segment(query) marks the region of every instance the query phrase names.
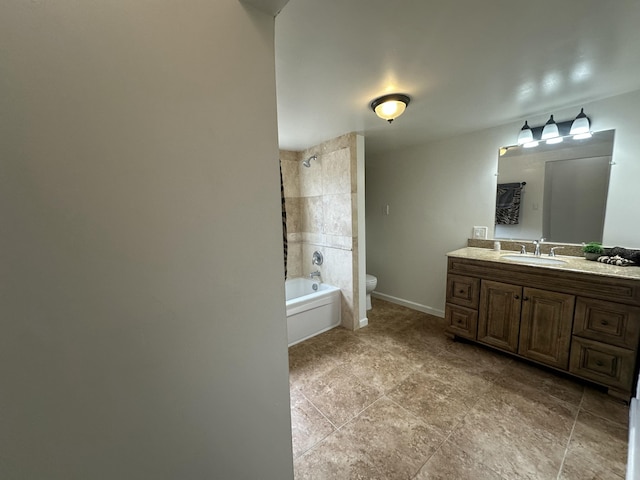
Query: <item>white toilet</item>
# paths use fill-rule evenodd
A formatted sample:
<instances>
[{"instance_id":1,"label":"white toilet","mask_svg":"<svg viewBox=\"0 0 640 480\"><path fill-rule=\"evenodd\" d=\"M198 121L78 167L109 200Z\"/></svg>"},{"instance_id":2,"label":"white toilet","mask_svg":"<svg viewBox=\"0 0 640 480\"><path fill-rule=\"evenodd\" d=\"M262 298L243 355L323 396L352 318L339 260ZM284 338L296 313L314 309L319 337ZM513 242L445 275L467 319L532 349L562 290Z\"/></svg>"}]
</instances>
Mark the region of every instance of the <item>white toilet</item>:
<instances>
[{"instance_id":1,"label":"white toilet","mask_svg":"<svg viewBox=\"0 0 640 480\"><path fill-rule=\"evenodd\" d=\"M377 284L377 277L366 273L366 310L372 310L371 296L371 292L376 288Z\"/></svg>"}]
</instances>

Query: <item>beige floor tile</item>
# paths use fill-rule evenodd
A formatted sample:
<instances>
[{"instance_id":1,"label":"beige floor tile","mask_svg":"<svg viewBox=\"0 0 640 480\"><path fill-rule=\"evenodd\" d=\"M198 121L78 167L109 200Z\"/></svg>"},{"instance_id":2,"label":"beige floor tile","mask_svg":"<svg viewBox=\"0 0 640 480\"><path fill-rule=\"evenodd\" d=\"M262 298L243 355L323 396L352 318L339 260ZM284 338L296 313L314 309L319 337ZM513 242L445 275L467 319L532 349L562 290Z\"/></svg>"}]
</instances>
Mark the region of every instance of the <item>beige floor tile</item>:
<instances>
[{"instance_id":1,"label":"beige floor tile","mask_svg":"<svg viewBox=\"0 0 640 480\"><path fill-rule=\"evenodd\" d=\"M377 389L383 392L387 392L396 386L420 366L413 362L397 355L384 348L376 348L372 346L367 352L356 355L349 361L349 367L352 373L360 379L367 382Z\"/></svg>"},{"instance_id":2,"label":"beige floor tile","mask_svg":"<svg viewBox=\"0 0 640 480\"><path fill-rule=\"evenodd\" d=\"M552 442L565 446L569 440L578 412L578 407L569 404L545 393L529 388L515 390L509 385L498 384L493 386L476 404L475 409L490 417L503 418L516 428L523 427L534 431L539 435L546 438Z\"/></svg>"},{"instance_id":3,"label":"beige floor tile","mask_svg":"<svg viewBox=\"0 0 640 480\"><path fill-rule=\"evenodd\" d=\"M379 480L412 479L420 468L443 441L444 437L403 409L387 399L382 398L341 429L326 438L312 450L294 461L295 478L299 480L306 479L340 480L357 479Z\"/></svg>"},{"instance_id":4,"label":"beige floor tile","mask_svg":"<svg viewBox=\"0 0 640 480\"><path fill-rule=\"evenodd\" d=\"M559 471L565 451L565 445L553 442L535 430L515 421L507 416L484 411L474 408L452 434L449 439L452 443L461 449L475 461L483 464L508 479L555 480Z\"/></svg>"},{"instance_id":5,"label":"beige floor tile","mask_svg":"<svg viewBox=\"0 0 640 480\"><path fill-rule=\"evenodd\" d=\"M425 365L431 365L438 360L435 359L439 354L441 350L433 345L429 344L414 336L408 335L405 333L403 337L396 335L393 340L384 344L384 348L392 354L400 358L405 359L419 368L424 368Z\"/></svg>"},{"instance_id":6,"label":"beige floor tile","mask_svg":"<svg viewBox=\"0 0 640 480\"><path fill-rule=\"evenodd\" d=\"M530 387L533 387L540 391L547 393L561 400L575 405L579 405L582 399L584 388L582 384L577 381L550 370L530 364L524 361L514 360L502 371L501 376Z\"/></svg>"},{"instance_id":7,"label":"beige floor tile","mask_svg":"<svg viewBox=\"0 0 640 480\"><path fill-rule=\"evenodd\" d=\"M561 473L557 480L624 480L624 475L618 475L592 459L583 457L570 450L566 455Z\"/></svg>"},{"instance_id":8,"label":"beige floor tile","mask_svg":"<svg viewBox=\"0 0 640 480\"><path fill-rule=\"evenodd\" d=\"M512 362L510 357L501 353L479 345L459 341L449 342L446 348L447 351L462 357L472 362L494 370L497 373L503 371L508 364Z\"/></svg>"},{"instance_id":9,"label":"beige floor tile","mask_svg":"<svg viewBox=\"0 0 640 480\"><path fill-rule=\"evenodd\" d=\"M362 382L349 372L348 366L342 365L316 378L315 383L300 387L302 391L318 410L323 414L338 428L371 404L381 396L381 392L375 388Z\"/></svg>"},{"instance_id":10,"label":"beige floor tile","mask_svg":"<svg viewBox=\"0 0 640 480\"><path fill-rule=\"evenodd\" d=\"M410 375L392 391L388 393L388 397L401 406L414 414L445 435L452 431L455 426L459 424L472 405L468 398L468 394L458 389L449 382L443 382L436 378L431 377L421 372L415 372Z\"/></svg>"},{"instance_id":11,"label":"beige floor tile","mask_svg":"<svg viewBox=\"0 0 640 480\"><path fill-rule=\"evenodd\" d=\"M612 397L600 391L590 388L586 388L581 408L593 414L626 426L629 421L629 406L620 400Z\"/></svg>"},{"instance_id":12,"label":"beige floor tile","mask_svg":"<svg viewBox=\"0 0 640 480\"><path fill-rule=\"evenodd\" d=\"M305 397L301 392L295 390L291 392L291 414L293 455L295 459L335 430L331 424Z\"/></svg>"},{"instance_id":13,"label":"beige floor tile","mask_svg":"<svg viewBox=\"0 0 640 480\"><path fill-rule=\"evenodd\" d=\"M340 328L333 329L289 349L295 479L416 479L488 480L603 479L619 480L625 476L628 407L606 395L567 377L479 346L451 340L444 334L444 320L374 298L374 310L368 312L370 326L355 332Z\"/></svg>"},{"instance_id":14,"label":"beige floor tile","mask_svg":"<svg viewBox=\"0 0 640 480\"><path fill-rule=\"evenodd\" d=\"M339 359L335 356L328 354L316 345L304 342L294 346L289 349L289 376L291 388L297 388L301 385L312 383L317 377L337 367L340 363Z\"/></svg>"},{"instance_id":15,"label":"beige floor tile","mask_svg":"<svg viewBox=\"0 0 640 480\"><path fill-rule=\"evenodd\" d=\"M626 471L627 446L628 438L628 427L602 418L585 411L580 411L574 429L569 446L570 451L582 457L590 459L595 463L619 475L624 476Z\"/></svg>"},{"instance_id":16,"label":"beige floor tile","mask_svg":"<svg viewBox=\"0 0 640 480\"><path fill-rule=\"evenodd\" d=\"M501 371L483 362L475 362L464 357L455 354L445 350L441 352L433 362L425 366L424 373L428 375L446 382L454 384L460 389L473 395L477 398L488 390L499 377Z\"/></svg>"},{"instance_id":17,"label":"beige floor tile","mask_svg":"<svg viewBox=\"0 0 640 480\"><path fill-rule=\"evenodd\" d=\"M505 480L499 474L472 458L467 454L447 441L438 449L421 469L418 474L413 480Z\"/></svg>"}]
</instances>

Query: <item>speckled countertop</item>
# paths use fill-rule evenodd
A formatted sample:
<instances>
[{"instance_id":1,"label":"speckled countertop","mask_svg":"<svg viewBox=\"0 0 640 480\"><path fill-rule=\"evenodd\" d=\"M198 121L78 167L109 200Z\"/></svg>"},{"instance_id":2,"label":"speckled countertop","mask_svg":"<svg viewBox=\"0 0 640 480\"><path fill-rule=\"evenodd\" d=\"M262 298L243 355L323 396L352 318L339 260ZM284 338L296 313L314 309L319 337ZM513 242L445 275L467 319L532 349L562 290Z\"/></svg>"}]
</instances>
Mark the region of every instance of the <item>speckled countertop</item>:
<instances>
[{"instance_id":1,"label":"speckled countertop","mask_svg":"<svg viewBox=\"0 0 640 480\"><path fill-rule=\"evenodd\" d=\"M549 257L543 254L542 258L553 258L567 262L559 265L530 264L509 260L503 257L506 255L518 255L518 253L513 251L495 251L491 249L474 247L466 247L447 253L447 257L452 257L486 261L516 265L528 266L538 268L569 271L620 278L640 280L640 267L634 266L622 267L600 263L596 261L589 261L582 257L557 255L556 257ZM533 256L530 252L527 256Z\"/></svg>"}]
</instances>

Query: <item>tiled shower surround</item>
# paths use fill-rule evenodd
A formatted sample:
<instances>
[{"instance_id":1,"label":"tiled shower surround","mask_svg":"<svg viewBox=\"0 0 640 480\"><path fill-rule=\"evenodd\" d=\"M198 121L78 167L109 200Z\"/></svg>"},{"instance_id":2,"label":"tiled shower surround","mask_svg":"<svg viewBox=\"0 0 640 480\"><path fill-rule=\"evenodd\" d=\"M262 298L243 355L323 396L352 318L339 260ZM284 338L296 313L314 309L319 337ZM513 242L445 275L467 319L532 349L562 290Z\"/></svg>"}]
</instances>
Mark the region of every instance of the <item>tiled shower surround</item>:
<instances>
[{"instance_id":1,"label":"tiled shower surround","mask_svg":"<svg viewBox=\"0 0 640 480\"><path fill-rule=\"evenodd\" d=\"M357 136L352 133L334 139L300 152L280 151L287 217L288 259L288 278L308 276L311 271L320 270L324 282L337 286L342 290L342 325L351 330L358 327L358 259L357 212ZM319 267L311 264L312 253L318 249L324 256L324 264ZM301 162L313 155L317 155L317 160L313 160L310 167L304 167Z\"/></svg>"}]
</instances>

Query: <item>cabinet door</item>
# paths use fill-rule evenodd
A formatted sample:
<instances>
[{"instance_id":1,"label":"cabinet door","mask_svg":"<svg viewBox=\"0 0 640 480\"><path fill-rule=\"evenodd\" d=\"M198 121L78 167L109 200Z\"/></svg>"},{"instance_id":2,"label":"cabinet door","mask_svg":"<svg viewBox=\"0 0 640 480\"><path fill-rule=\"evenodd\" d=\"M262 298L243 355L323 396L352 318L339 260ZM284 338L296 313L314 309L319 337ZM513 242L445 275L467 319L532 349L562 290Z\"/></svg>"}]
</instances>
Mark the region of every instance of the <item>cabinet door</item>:
<instances>
[{"instance_id":1,"label":"cabinet door","mask_svg":"<svg viewBox=\"0 0 640 480\"><path fill-rule=\"evenodd\" d=\"M571 359L569 371L572 373L608 386L620 389L624 392L630 392L633 386L635 361L636 356L634 351L574 336L571 351Z\"/></svg>"},{"instance_id":2,"label":"cabinet door","mask_svg":"<svg viewBox=\"0 0 640 480\"><path fill-rule=\"evenodd\" d=\"M447 275L447 288L446 299L447 303L456 304L468 308L477 309L478 305L478 293L480 280L477 278L451 274Z\"/></svg>"},{"instance_id":3,"label":"cabinet door","mask_svg":"<svg viewBox=\"0 0 640 480\"><path fill-rule=\"evenodd\" d=\"M566 294L524 287L523 293L521 322L518 354L551 366L567 369L569 362L569 352L575 301L575 296Z\"/></svg>"},{"instance_id":4,"label":"cabinet door","mask_svg":"<svg viewBox=\"0 0 640 480\"><path fill-rule=\"evenodd\" d=\"M476 310L447 303L445 307L445 318L447 326L447 331L459 336L473 340L476 340L477 324L477 320L478 314Z\"/></svg>"},{"instance_id":5,"label":"cabinet door","mask_svg":"<svg viewBox=\"0 0 640 480\"><path fill-rule=\"evenodd\" d=\"M480 291L480 305L478 325L478 341L512 352L517 352L519 331L521 305L522 287L493 281L482 280Z\"/></svg>"},{"instance_id":6,"label":"cabinet door","mask_svg":"<svg viewBox=\"0 0 640 480\"><path fill-rule=\"evenodd\" d=\"M578 297L576 302L575 321L573 328L573 334L579 336L629 349L636 350L640 336L640 308L596 299Z\"/></svg>"}]
</instances>

